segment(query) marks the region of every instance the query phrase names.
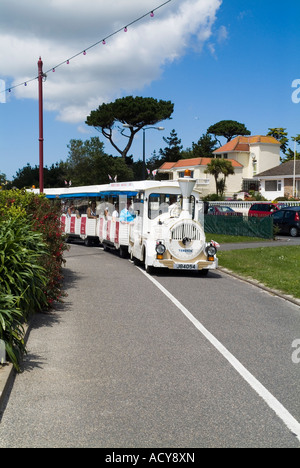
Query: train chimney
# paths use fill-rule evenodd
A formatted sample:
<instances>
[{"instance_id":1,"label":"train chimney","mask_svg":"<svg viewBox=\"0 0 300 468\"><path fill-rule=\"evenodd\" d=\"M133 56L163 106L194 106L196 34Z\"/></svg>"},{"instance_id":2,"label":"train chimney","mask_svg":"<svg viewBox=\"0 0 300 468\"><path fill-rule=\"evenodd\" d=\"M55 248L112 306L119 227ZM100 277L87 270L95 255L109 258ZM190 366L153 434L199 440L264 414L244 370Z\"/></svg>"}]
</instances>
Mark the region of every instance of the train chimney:
<instances>
[{"instance_id":1,"label":"train chimney","mask_svg":"<svg viewBox=\"0 0 300 468\"><path fill-rule=\"evenodd\" d=\"M183 178L179 178L178 180L183 198L182 211L189 211L189 209L190 197L196 182L196 179L191 178L191 171L189 170L185 170Z\"/></svg>"}]
</instances>

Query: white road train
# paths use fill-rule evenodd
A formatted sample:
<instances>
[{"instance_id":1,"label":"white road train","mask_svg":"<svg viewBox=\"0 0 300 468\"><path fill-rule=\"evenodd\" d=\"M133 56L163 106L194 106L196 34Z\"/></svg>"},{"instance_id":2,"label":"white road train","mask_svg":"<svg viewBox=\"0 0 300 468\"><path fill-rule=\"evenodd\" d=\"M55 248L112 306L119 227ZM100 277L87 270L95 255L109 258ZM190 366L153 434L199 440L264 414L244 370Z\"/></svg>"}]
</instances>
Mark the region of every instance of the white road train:
<instances>
[{"instance_id":1,"label":"white road train","mask_svg":"<svg viewBox=\"0 0 300 468\"><path fill-rule=\"evenodd\" d=\"M63 206L62 226L70 242L74 239L82 239L87 245L97 242L102 244L105 250L115 249L120 252L121 258L129 256L136 263L143 263L147 272L151 272L155 268L163 268L196 271L204 275L210 270L218 268L217 250L218 244L213 241L206 243L204 228L204 206L199 197L199 193L194 191L195 179L190 178L188 171L184 177L175 182L167 181L149 181L114 183L105 185L82 187L72 187L61 189L45 189L45 195L49 198L60 198Z\"/></svg>"}]
</instances>

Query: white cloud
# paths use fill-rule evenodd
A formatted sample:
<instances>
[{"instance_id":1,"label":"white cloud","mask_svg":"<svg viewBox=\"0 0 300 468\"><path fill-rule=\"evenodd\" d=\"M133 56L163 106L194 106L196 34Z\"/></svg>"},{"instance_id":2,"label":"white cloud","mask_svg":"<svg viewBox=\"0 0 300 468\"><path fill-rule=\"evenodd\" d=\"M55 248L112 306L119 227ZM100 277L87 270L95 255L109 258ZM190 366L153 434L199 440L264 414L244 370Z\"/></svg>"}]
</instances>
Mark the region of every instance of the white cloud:
<instances>
[{"instance_id":1,"label":"white cloud","mask_svg":"<svg viewBox=\"0 0 300 468\"><path fill-rule=\"evenodd\" d=\"M210 38L212 29L221 0L172 0L163 7L155 12L154 18L146 17L129 27L127 32L122 31L107 40L106 46L101 43L87 51L87 55L81 55L61 66L54 72L50 71L44 86L44 94L45 108L56 112L58 119L70 122L83 122L90 111L104 102L109 102L123 95L139 93L147 85L161 76L164 65L182 57L190 46L200 49L204 42ZM40 55L43 59L45 71L62 62L133 21L162 4L164 0L114 0L109 2L104 0L31 0L1 0L0 35L1 46L0 57L2 79L15 85L37 76L37 62ZM37 99L37 84L36 80L25 86L17 87L13 91L18 98ZM226 27L220 33L220 38L226 38Z\"/></svg>"}]
</instances>

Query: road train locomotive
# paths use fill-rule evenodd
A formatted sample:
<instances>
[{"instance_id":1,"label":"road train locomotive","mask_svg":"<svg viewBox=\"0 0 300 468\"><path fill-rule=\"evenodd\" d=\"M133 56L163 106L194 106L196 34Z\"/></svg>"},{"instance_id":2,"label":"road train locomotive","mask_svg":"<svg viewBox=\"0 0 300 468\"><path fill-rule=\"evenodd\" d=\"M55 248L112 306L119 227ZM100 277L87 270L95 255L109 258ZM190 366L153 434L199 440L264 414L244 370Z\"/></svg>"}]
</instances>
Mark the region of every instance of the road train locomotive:
<instances>
[{"instance_id":1,"label":"road train locomotive","mask_svg":"<svg viewBox=\"0 0 300 468\"><path fill-rule=\"evenodd\" d=\"M194 190L196 180L190 177L190 172L186 171L183 177L175 181L156 181L150 180L135 182L123 182L104 185L80 187L68 187L61 189L45 189L45 197L55 199L60 199L62 204L62 214L61 219L62 227L70 242L76 239L82 239L86 245L97 243L102 244L104 250L114 249L120 252L121 257L129 257L136 263L143 263L147 272L152 272L154 268L163 268L194 271L206 275L209 271L218 267L217 249L219 245L215 241L206 242L204 228L204 205L198 192Z\"/></svg>"}]
</instances>

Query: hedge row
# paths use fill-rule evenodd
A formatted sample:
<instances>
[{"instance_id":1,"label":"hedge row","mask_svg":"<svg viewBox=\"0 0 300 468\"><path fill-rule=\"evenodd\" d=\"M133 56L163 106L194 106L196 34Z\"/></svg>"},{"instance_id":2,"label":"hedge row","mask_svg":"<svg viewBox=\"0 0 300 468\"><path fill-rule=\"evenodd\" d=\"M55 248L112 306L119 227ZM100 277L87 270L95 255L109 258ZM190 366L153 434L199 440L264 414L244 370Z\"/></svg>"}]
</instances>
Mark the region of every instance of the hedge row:
<instances>
[{"instance_id":1,"label":"hedge row","mask_svg":"<svg viewBox=\"0 0 300 468\"><path fill-rule=\"evenodd\" d=\"M66 247L63 234L60 227L60 206L52 203L43 196L39 196L23 191L14 190L10 191L0 191L0 339L5 342L5 346L8 357L18 371L21 356L25 351L23 327L32 314L51 307L55 301L60 301L62 294L62 266L64 262L63 254Z\"/></svg>"}]
</instances>

